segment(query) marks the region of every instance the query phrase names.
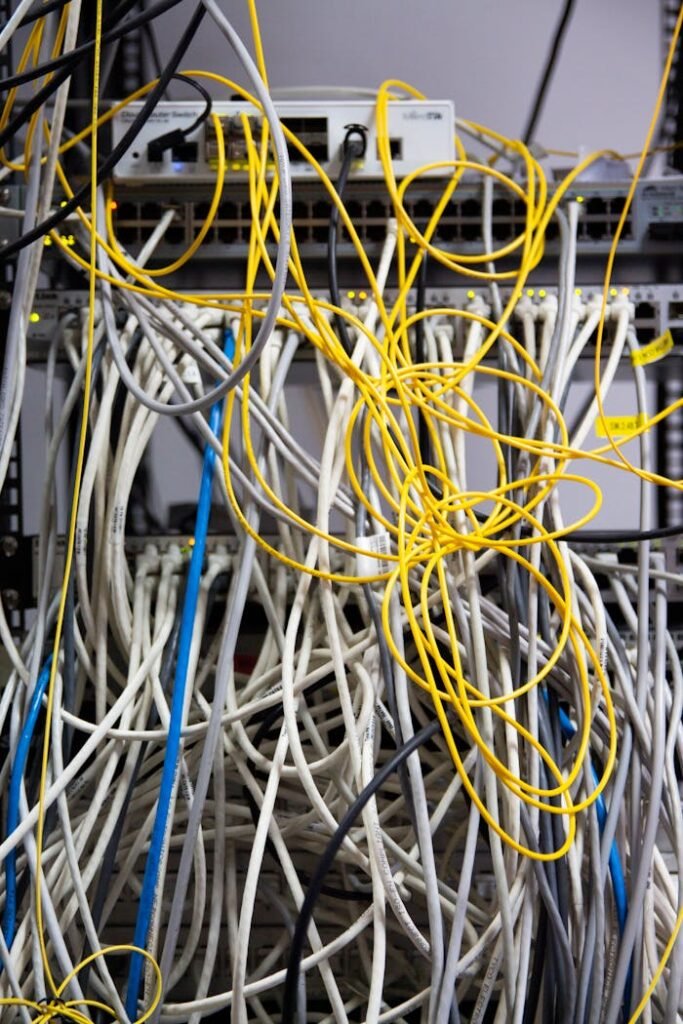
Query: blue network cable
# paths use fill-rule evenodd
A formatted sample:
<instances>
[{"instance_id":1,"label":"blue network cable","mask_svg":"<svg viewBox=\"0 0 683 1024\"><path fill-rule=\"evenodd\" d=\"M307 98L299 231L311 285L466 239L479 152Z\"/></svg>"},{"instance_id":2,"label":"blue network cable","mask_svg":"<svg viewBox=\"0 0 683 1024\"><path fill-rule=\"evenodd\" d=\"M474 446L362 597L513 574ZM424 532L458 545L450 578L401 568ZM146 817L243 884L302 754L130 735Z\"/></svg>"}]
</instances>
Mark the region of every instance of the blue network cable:
<instances>
[{"instance_id":1,"label":"blue network cable","mask_svg":"<svg viewBox=\"0 0 683 1024\"><path fill-rule=\"evenodd\" d=\"M160 864L178 764L182 715L194 622L198 600L211 507L215 451L208 443L204 449L203 466L196 513L195 530L182 612L168 733L157 806L143 879L133 943L138 948L146 948ZM137 1017L137 1006L144 957L134 952L131 957L126 998L126 1011L131 1021ZM222 400L211 407L209 422L210 430L217 435L220 429L223 405ZM224 350L229 359L233 359L235 343L232 330L228 328L224 334Z\"/></svg>"},{"instance_id":2,"label":"blue network cable","mask_svg":"<svg viewBox=\"0 0 683 1024\"><path fill-rule=\"evenodd\" d=\"M623 935L626 923L628 909L626 883L616 841L612 841L608 863L615 903L619 933ZM600 834L604 832L605 825L607 818L607 808L602 793L596 798L596 811ZM571 738L576 732L575 727L565 712L560 707L559 712L560 728L566 738ZM624 1004L627 1009L631 1003L632 972L630 967L625 984ZM600 779L595 769L591 764L591 771L596 787Z\"/></svg>"},{"instance_id":3,"label":"blue network cable","mask_svg":"<svg viewBox=\"0 0 683 1024\"><path fill-rule=\"evenodd\" d=\"M19 825L19 808L21 784L25 771L34 732L41 708L42 700L49 682L52 654L47 659L40 673L31 697L27 717L19 738L15 759L11 770L8 799L7 832L8 837ZM17 898L16 847L7 854L5 862L6 894L2 928L7 947L11 948L16 931Z\"/></svg>"},{"instance_id":4,"label":"blue network cable","mask_svg":"<svg viewBox=\"0 0 683 1024\"><path fill-rule=\"evenodd\" d=\"M621 862L616 841L613 841L610 851L609 866L615 901L619 931L623 935L627 914L627 898L625 881ZM603 833L607 817L607 809L602 793L596 798L596 810L600 833ZM563 710L559 708L560 727L566 738L570 738L575 734L576 730L572 722ZM599 778L595 768L591 766L594 781L597 787Z\"/></svg>"}]
</instances>

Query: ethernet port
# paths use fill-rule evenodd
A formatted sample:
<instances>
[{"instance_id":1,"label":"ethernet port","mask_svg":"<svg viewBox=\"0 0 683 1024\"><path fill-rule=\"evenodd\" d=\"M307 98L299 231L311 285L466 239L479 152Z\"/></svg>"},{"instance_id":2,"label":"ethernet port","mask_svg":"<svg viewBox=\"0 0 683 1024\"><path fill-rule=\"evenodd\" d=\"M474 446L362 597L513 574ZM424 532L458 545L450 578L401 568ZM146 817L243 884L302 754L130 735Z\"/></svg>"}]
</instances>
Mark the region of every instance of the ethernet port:
<instances>
[{"instance_id":1,"label":"ethernet port","mask_svg":"<svg viewBox=\"0 0 683 1024\"><path fill-rule=\"evenodd\" d=\"M331 210L331 204L326 201L318 201L312 205L312 215L314 219L329 221Z\"/></svg>"},{"instance_id":2,"label":"ethernet port","mask_svg":"<svg viewBox=\"0 0 683 1024\"><path fill-rule=\"evenodd\" d=\"M436 238L446 242L454 241L460 237L460 230L458 222L461 214L460 203L452 201L450 201L445 209L444 214L437 227Z\"/></svg>"},{"instance_id":3,"label":"ethernet port","mask_svg":"<svg viewBox=\"0 0 683 1024\"><path fill-rule=\"evenodd\" d=\"M462 203L462 216L463 220L462 231L462 236L465 241L475 241L481 239L481 206L479 202L473 199L469 199Z\"/></svg>"},{"instance_id":4,"label":"ethernet port","mask_svg":"<svg viewBox=\"0 0 683 1024\"><path fill-rule=\"evenodd\" d=\"M118 221L137 220L138 216L138 207L132 203L120 203L115 210L116 220Z\"/></svg>"},{"instance_id":5,"label":"ethernet port","mask_svg":"<svg viewBox=\"0 0 683 1024\"><path fill-rule=\"evenodd\" d=\"M139 218L137 205L132 203L123 203L114 208L116 237L122 245L127 246L137 243L139 237L138 230L138 223Z\"/></svg>"},{"instance_id":6,"label":"ethernet port","mask_svg":"<svg viewBox=\"0 0 683 1024\"><path fill-rule=\"evenodd\" d=\"M222 203L221 203L218 209L218 218L221 220L233 220L237 219L237 206L232 202L227 201Z\"/></svg>"},{"instance_id":7,"label":"ethernet port","mask_svg":"<svg viewBox=\"0 0 683 1024\"><path fill-rule=\"evenodd\" d=\"M605 200L597 196L589 199L586 205L586 211L588 215L593 216L599 216L597 215L605 216L607 209L607 205Z\"/></svg>"},{"instance_id":8,"label":"ethernet port","mask_svg":"<svg viewBox=\"0 0 683 1024\"><path fill-rule=\"evenodd\" d=\"M238 238L238 230L236 225L231 225L219 224L217 228L217 237L219 242L223 244L232 244L236 242Z\"/></svg>"},{"instance_id":9,"label":"ethernet port","mask_svg":"<svg viewBox=\"0 0 683 1024\"><path fill-rule=\"evenodd\" d=\"M320 162L324 162L329 159L328 148L328 127L327 118L305 117L282 117L281 122L308 150L313 157ZM291 142L287 139L287 146L291 163L300 163L305 162L305 158Z\"/></svg>"},{"instance_id":10,"label":"ethernet port","mask_svg":"<svg viewBox=\"0 0 683 1024\"><path fill-rule=\"evenodd\" d=\"M419 222L423 222L423 227L427 224L434 211L433 203L430 201L425 199L421 199L414 204L413 213L413 219L418 227L422 226Z\"/></svg>"},{"instance_id":11,"label":"ethernet port","mask_svg":"<svg viewBox=\"0 0 683 1024\"><path fill-rule=\"evenodd\" d=\"M168 244L175 245L179 245L183 243L185 239L185 229L183 225L179 224L175 224L170 226L166 232L165 240Z\"/></svg>"},{"instance_id":12,"label":"ethernet port","mask_svg":"<svg viewBox=\"0 0 683 1024\"><path fill-rule=\"evenodd\" d=\"M636 305L635 310L635 321L642 324L643 321L649 322L654 321L656 315L654 306L652 304L645 302L641 302Z\"/></svg>"},{"instance_id":13,"label":"ethernet port","mask_svg":"<svg viewBox=\"0 0 683 1024\"><path fill-rule=\"evenodd\" d=\"M174 218L167 230L164 237L164 241L168 244L173 245L180 245L186 241L186 230L184 222L181 216L180 211L176 209Z\"/></svg>"},{"instance_id":14,"label":"ethernet port","mask_svg":"<svg viewBox=\"0 0 683 1024\"><path fill-rule=\"evenodd\" d=\"M588 237L596 241L604 239L607 233L607 225L605 221L594 221L586 223L586 232Z\"/></svg>"},{"instance_id":15,"label":"ethernet port","mask_svg":"<svg viewBox=\"0 0 683 1024\"><path fill-rule=\"evenodd\" d=\"M586 204L586 212L587 216L586 229L588 237L594 240L599 240L604 238L608 234L607 225L607 205L605 201L598 197L593 197Z\"/></svg>"},{"instance_id":16,"label":"ethernet port","mask_svg":"<svg viewBox=\"0 0 683 1024\"><path fill-rule=\"evenodd\" d=\"M512 208L510 202L505 199L495 199L492 205L492 235L495 240L500 241L510 239L513 233L511 227Z\"/></svg>"},{"instance_id":17,"label":"ethernet port","mask_svg":"<svg viewBox=\"0 0 683 1024\"><path fill-rule=\"evenodd\" d=\"M161 205L154 203L147 202L142 205L140 213L141 219L157 222L161 219L163 212Z\"/></svg>"},{"instance_id":18,"label":"ethernet port","mask_svg":"<svg viewBox=\"0 0 683 1024\"><path fill-rule=\"evenodd\" d=\"M456 220L459 216L459 204L452 201L450 201L445 208L441 218L436 227L434 238L443 242L450 242L454 240L458 237L458 225Z\"/></svg>"},{"instance_id":19,"label":"ethernet port","mask_svg":"<svg viewBox=\"0 0 683 1024\"><path fill-rule=\"evenodd\" d=\"M116 235L119 242L126 247L138 242L138 229L134 226L122 226L117 229Z\"/></svg>"},{"instance_id":20,"label":"ethernet port","mask_svg":"<svg viewBox=\"0 0 683 1024\"><path fill-rule=\"evenodd\" d=\"M313 222L311 230L312 240L318 243L323 243L327 242L331 209L330 203L324 201L320 201L313 204L312 209L312 214Z\"/></svg>"},{"instance_id":21,"label":"ethernet port","mask_svg":"<svg viewBox=\"0 0 683 1024\"><path fill-rule=\"evenodd\" d=\"M359 222L362 218L363 210L361 203L355 200L351 200L345 204L348 215L350 219L354 224L356 230L360 232ZM349 236L340 220L340 230L339 241L349 241Z\"/></svg>"},{"instance_id":22,"label":"ethernet port","mask_svg":"<svg viewBox=\"0 0 683 1024\"><path fill-rule=\"evenodd\" d=\"M683 302L679 301L669 302L668 311L670 320L683 320Z\"/></svg>"},{"instance_id":23,"label":"ethernet port","mask_svg":"<svg viewBox=\"0 0 683 1024\"><path fill-rule=\"evenodd\" d=\"M232 244L236 242L238 238L238 229L236 223L238 216L238 206L234 203L229 201L225 201L218 207L217 232L217 237L219 242L223 244Z\"/></svg>"},{"instance_id":24,"label":"ethernet port","mask_svg":"<svg viewBox=\"0 0 683 1024\"><path fill-rule=\"evenodd\" d=\"M382 241L386 236L387 227L386 223L387 219L387 212L383 203L378 200L373 200L367 204L366 211L366 220L371 221L379 221L379 223L368 223L366 227L366 235L369 241Z\"/></svg>"},{"instance_id":25,"label":"ethernet port","mask_svg":"<svg viewBox=\"0 0 683 1024\"><path fill-rule=\"evenodd\" d=\"M450 220L442 218L439 222L437 226L435 235L436 239L445 242L450 242L455 240L457 236L457 225Z\"/></svg>"},{"instance_id":26,"label":"ethernet port","mask_svg":"<svg viewBox=\"0 0 683 1024\"><path fill-rule=\"evenodd\" d=\"M616 231L626 203L625 197L621 196L610 198L608 205L609 209L608 230L609 237L613 237ZM627 239L633 237L631 216L625 219L621 235L622 238Z\"/></svg>"},{"instance_id":27,"label":"ethernet port","mask_svg":"<svg viewBox=\"0 0 683 1024\"><path fill-rule=\"evenodd\" d=\"M392 161L397 160L403 160L403 140L400 138L389 138L389 150ZM377 144L377 159L381 160L380 152L379 141Z\"/></svg>"},{"instance_id":28,"label":"ethernet port","mask_svg":"<svg viewBox=\"0 0 683 1024\"><path fill-rule=\"evenodd\" d=\"M297 233L297 240L301 243L305 243L309 238L309 211L307 203L300 201L295 201L292 206L293 226Z\"/></svg>"},{"instance_id":29,"label":"ethernet port","mask_svg":"<svg viewBox=\"0 0 683 1024\"><path fill-rule=\"evenodd\" d=\"M194 204L193 213L194 217L193 234L195 238L199 235L209 215L210 209L210 204L206 202ZM207 233L205 244L211 240L211 234Z\"/></svg>"},{"instance_id":30,"label":"ethernet port","mask_svg":"<svg viewBox=\"0 0 683 1024\"><path fill-rule=\"evenodd\" d=\"M211 204L207 202L196 203L194 207L194 219L202 223L205 222L209 214Z\"/></svg>"}]
</instances>

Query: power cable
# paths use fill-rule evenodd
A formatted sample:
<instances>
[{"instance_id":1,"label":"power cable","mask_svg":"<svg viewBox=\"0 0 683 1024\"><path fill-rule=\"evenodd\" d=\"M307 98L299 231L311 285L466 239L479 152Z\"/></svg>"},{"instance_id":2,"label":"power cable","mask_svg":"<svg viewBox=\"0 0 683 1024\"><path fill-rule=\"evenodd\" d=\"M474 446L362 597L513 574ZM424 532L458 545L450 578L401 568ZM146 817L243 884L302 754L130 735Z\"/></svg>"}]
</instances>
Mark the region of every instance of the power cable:
<instances>
[{"instance_id":1,"label":"power cable","mask_svg":"<svg viewBox=\"0 0 683 1024\"><path fill-rule=\"evenodd\" d=\"M367 141L365 127L358 125L348 125L341 149L342 161L336 185L337 196L342 200L345 191L347 180L355 162L362 159L365 153ZM338 281L337 255L339 211L333 203L330 208L330 216L328 232L327 255L328 280L332 304L341 309L342 304ZM353 346L344 317L335 314L335 325L344 349L350 356Z\"/></svg>"},{"instance_id":2,"label":"power cable","mask_svg":"<svg viewBox=\"0 0 683 1024\"><path fill-rule=\"evenodd\" d=\"M411 755L440 731L440 722L432 720L420 730L391 756L348 808L319 860L299 913L291 940L282 1004L282 1024L294 1024L299 975L307 931L325 878L349 831L364 808L386 781Z\"/></svg>"},{"instance_id":3,"label":"power cable","mask_svg":"<svg viewBox=\"0 0 683 1024\"><path fill-rule=\"evenodd\" d=\"M562 45L576 4L576 0L565 0L561 14L555 30L544 68L534 99L526 125L521 137L524 145L528 146L534 139L534 135L547 95L552 78L554 74Z\"/></svg>"},{"instance_id":4,"label":"power cable","mask_svg":"<svg viewBox=\"0 0 683 1024\"><path fill-rule=\"evenodd\" d=\"M44 62L38 66L6 78L0 81L0 92L6 92L57 71L61 76L53 78L20 110L16 121L11 121L0 133L0 145L4 145L9 138L19 130L35 110L39 97L41 106L64 80L91 55L95 41L91 39L60 56ZM106 21L114 26L103 34L103 43L107 44L118 40L139 28L149 25L150 21L176 6L181 0L161 0L123 23L117 24L134 4L131 0L123 0L111 13ZM58 6L63 6L62 0ZM66 76L61 75L66 70Z\"/></svg>"}]
</instances>

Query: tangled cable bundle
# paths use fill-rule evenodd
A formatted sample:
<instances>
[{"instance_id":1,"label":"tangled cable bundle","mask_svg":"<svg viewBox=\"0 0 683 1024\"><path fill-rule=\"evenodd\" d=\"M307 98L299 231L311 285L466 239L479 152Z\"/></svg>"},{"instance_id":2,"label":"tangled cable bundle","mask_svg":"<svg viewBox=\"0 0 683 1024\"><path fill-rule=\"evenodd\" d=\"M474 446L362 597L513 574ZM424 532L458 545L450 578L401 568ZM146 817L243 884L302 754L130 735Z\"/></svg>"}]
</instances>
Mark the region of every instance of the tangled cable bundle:
<instances>
[{"instance_id":1,"label":"tangled cable bundle","mask_svg":"<svg viewBox=\"0 0 683 1024\"><path fill-rule=\"evenodd\" d=\"M0 388L0 478L4 481L24 399L27 326L43 258L56 254L88 281L88 306L62 315L46 356L45 434L36 616L18 643L0 605L0 636L13 666L0 696L3 741L0 1018L9 1021L197 1021L227 1011L236 1024L257 1021L612 1024L683 1019L683 821L679 784L683 763L683 674L668 599L682 575L668 569L650 522L653 488L683 488L654 469L652 429L682 408L683 398L655 411L628 290L612 284L618 242L652 141L683 19L680 12L651 122L598 289L586 296L576 285L577 232L582 210L572 188L603 152L586 158L552 188L533 150L479 125L458 120L452 162L426 165L397 182L392 165L388 107L423 94L399 80L386 81L375 95L379 152L393 212L376 266L365 251L343 196L358 151L350 144L337 185L277 114L270 96L255 4L249 0L255 63L215 0L203 0L160 77L105 112L98 101L102 45L117 29L98 2L94 37L76 48L80 5L70 2L25 20L31 4L23 0L0 34L2 47L24 19L28 37L0 118L0 143L21 132L23 157L3 155L4 172L25 175L22 235L3 251L19 257ZM172 77L245 97L263 115L261 131L243 114L251 225L241 289L214 293L180 287L231 186L223 121L207 106L217 146L216 179L204 222L187 251L163 267L156 255L174 216L169 209L135 254L117 236L117 191L106 178L118 156L98 157L98 128L137 99L148 117ZM142 472L162 417L180 425L202 460L191 535L130 529ZM288 149L309 161L332 207L329 291L312 285L294 227ZM608 497L589 474L595 468L639 479L640 519L632 562L584 530ZM483 253L457 253L436 243L438 224L463 179L481 181ZM250 91L212 71L177 69L203 15L211 17L245 70ZM94 63L91 123L77 134L63 129L73 61ZM495 250L492 233L494 189L505 188L525 212L519 237ZM334 250L341 230L354 247L364 298L352 304L340 298ZM426 260L470 290L461 306L424 302ZM606 414L613 382L626 362L638 413L620 428ZM409 189L435 171L444 189L425 225L408 216ZM560 234L556 288L528 289L552 223ZM320 412L320 433L300 436L293 395L303 379ZM70 437L70 508L62 558L58 551L58 481ZM595 389L575 416L576 367L592 358ZM65 153L88 155L90 180L86 189L74 187ZM53 387L60 359L69 369L70 387L59 405ZM38 99L16 106L17 91L33 81ZM568 493L584 513L565 519Z\"/></svg>"}]
</instances>

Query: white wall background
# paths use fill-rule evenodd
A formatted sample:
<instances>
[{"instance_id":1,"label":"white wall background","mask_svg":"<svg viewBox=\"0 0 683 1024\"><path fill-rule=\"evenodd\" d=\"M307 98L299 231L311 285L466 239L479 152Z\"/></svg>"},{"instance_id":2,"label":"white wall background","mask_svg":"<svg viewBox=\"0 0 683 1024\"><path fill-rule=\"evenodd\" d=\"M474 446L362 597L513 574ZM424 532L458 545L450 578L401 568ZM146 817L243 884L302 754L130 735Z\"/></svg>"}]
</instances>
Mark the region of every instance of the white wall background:
<instances>
[{"instance_id":1,"label":"white wall background","mask_svg":"<svg viewBox=\"0 0 683 1024\"><path fill-rule=\"evenodd\" d=\"M563 5L562 0L283 0L259 0L258 9L271 87L317 84L377 87L386 78L403 78L433 98L453 98L458 114L517 137L522 131L553 31ZM611 147L623 151L635 150L641 144L655 96L661 61L659 0L578 0L538 132L538 139L546 146L565 149ZM217 71L245 82L223 37L207 15L183 66ZM187 0L160 20L157 31L163 55L170 52L195 1ZM246 0L218 0L245 41L251 42Z\"/></svg>"}]
</instances>

